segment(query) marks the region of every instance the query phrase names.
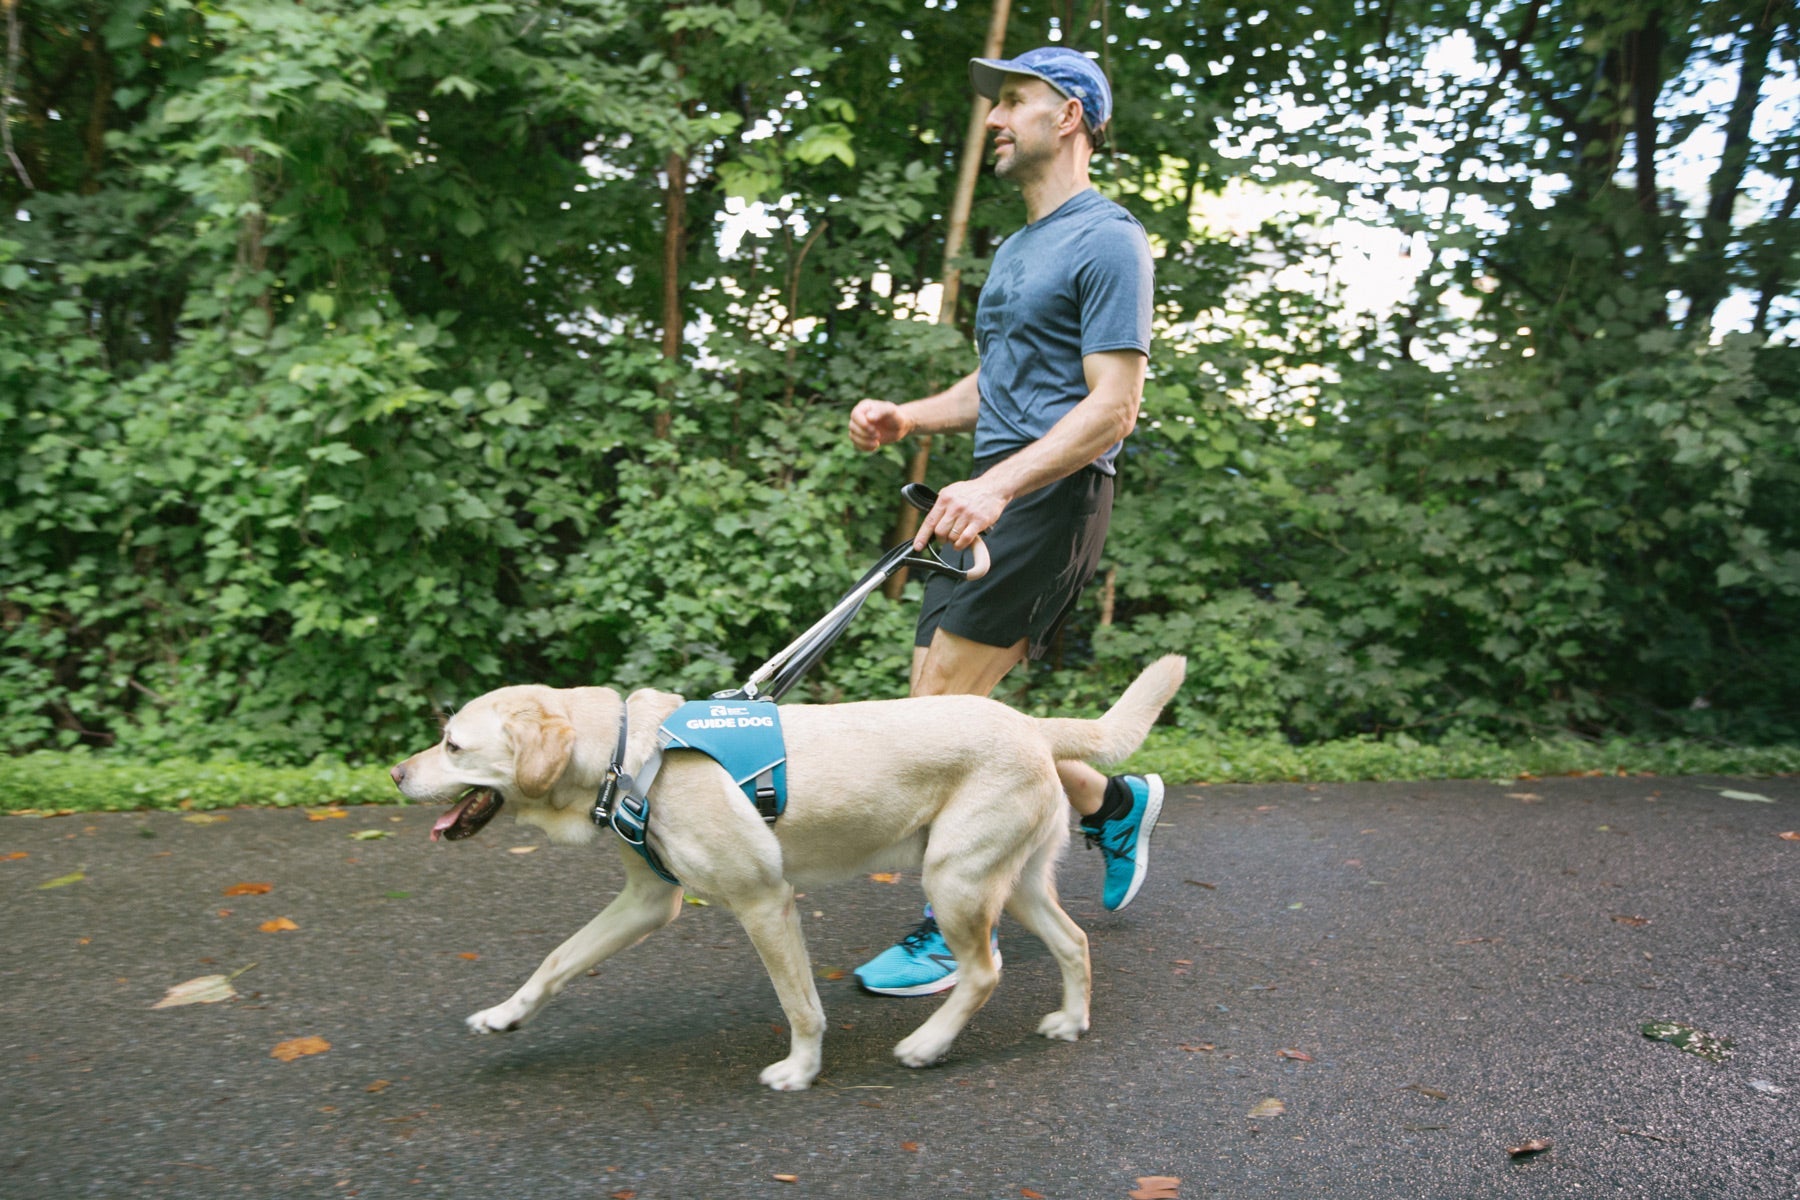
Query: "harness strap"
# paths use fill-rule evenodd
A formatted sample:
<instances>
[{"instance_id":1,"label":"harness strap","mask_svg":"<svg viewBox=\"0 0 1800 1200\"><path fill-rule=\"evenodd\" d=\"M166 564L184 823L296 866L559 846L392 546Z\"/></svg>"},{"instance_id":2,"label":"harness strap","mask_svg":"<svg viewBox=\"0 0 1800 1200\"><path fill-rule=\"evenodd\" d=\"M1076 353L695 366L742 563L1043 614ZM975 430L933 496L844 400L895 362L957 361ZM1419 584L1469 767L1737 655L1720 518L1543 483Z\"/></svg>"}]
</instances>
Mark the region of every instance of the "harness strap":
<instances>
[{"instance_id":1,"label":"harness strap","mask_svg":"<svg viewBox=\"0 0 1800 1200\"><path fill-rule=\"evenodd\" d=\"M662 762L662 746L658 746L646 762L638 782L623 770L629 729L627 714L622 705L620 716L618 739L599 793L590 815L591 821L603 828L609 827L639 854L654 873L666 881L679 886L680 882L667 868L653 849L647 845L647 828L650 808L648 793Z\"/></svg>"}]
</instances>

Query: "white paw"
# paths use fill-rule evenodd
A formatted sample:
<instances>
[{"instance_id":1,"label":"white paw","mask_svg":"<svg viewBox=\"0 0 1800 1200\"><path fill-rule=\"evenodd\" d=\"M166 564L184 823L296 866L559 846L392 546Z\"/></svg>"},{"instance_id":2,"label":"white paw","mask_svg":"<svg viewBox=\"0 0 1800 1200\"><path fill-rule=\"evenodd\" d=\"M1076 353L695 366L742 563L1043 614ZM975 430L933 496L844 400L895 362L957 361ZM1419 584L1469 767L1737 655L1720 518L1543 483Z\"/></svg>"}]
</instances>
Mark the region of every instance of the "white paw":
<instances>
[{"instance_id":1,"label":"white paw","mask_svg":"<svg viewBox=\"0 0 1800 1200\"><path fill-rule=\"evenodd\" d=\"M521 1006L508 1002L474 1014L466 1018L466 1023L472 1032L485 1034L516 1031L523 1024L524 1016Z\"/></svg>"},{"instance_id":2,"label":"white paw","mask_svg":"<svg viewBox=\"0 0 1800 1200\"><path fill-rule=\"evenodd\" d=\"M760 1074L760 1081L771 1089L779 1091L795 1091L806 1090L817 1076L819 1068L817 1063L791 1057L766 1067Z\"/></svg>"},{"instance_id":3,"label":"white paw","mask_svg":"<svg viewBox=\"0 0 1800 1200\"><path fill-rule=\"evenodd\" d=\"M1079 1019L1062 1010L1057 1010L1045 1016L1038 1027L1038 1033L1047 1038L1072 1042L1077 1041L1088 1028L1088 1022L1084 1019Z\"/></svg>"},{"instance_id":4,"label":"white paw","mask_svg":"<svg viewBox=\"0 0 1800 1200\"><path fill-rule=\"evenodd\" d=\"M923 1038L916 1032L896 1046L895 1055L903 1065L914 1068L923 1068L933 1066L944 1058L949 1049L949 1044L933 1038Z\"/></svg>"}]
</instances>

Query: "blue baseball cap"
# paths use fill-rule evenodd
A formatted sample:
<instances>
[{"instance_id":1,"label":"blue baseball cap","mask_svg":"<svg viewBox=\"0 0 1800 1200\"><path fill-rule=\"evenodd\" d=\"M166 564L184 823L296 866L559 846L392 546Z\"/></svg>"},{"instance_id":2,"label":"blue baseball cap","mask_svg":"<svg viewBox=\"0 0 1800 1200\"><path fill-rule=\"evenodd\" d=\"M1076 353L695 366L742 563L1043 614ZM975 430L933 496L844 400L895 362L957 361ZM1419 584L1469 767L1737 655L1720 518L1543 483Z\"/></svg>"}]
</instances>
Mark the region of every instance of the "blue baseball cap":
<instances>
[{"instance_id":1,"label":"blue baseball cap","mask_svg":"<svg viewBox=\"0 0 1800 1200\"><path fill-rule=\"evenodd\" d=\"M1096 63L1085 55L1066 47L1050 46L1030 50L1012 59L975 58L970 60L970 78L976 93L995 101L1007 74L1027 75L1044 81L1062 95L1081 102L1084 119L1091 131L1097 134L1112 116L1112 96L1108 82Z\"/></svg>"}]
</instances>

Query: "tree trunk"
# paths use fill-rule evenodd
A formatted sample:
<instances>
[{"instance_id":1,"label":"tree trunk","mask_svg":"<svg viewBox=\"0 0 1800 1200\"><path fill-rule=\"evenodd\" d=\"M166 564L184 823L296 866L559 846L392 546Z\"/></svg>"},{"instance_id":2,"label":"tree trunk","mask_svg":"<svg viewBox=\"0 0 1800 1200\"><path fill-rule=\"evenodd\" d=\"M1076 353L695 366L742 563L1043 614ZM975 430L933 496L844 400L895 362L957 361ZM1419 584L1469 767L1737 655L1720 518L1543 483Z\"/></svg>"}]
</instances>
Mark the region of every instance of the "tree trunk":
<instances>
[{"instance_id":1,"label":"tree trunk","mask_svg":"<svg viewBox=\"0 0 1800 1200\"><path fill-rule=\"evenodd\" d=\"M680 152L671 152L666 159L665 230L663 254L662 322L663 330L661 353L665 362L673 365L679 362L684 324L681 296L680 270L686 233L685 195L686 183L686 161ZM665 407L656 413L653 426L654 436L660 440L668 438L672 421L672 409Z\"/></svg>"},{"instance_id":2,"label":"tree trunk","mask_svg":"<svg viewBox=\"0 0 1800 1200\"><path fill-rule=\"evenodd\" d=\"M1729 292L1725 254L1732 235L1731 218L1747 170L1751 149L1751 125L1767 70L1775 32L1773 16L1767 14L1745 32L1740 59L1739 86L1726 120L1724 146L1710 183L1708 207L1700 227L1688 324L1700 332L1710 329L1714 314Z\"/></svg>"}]
</instances>

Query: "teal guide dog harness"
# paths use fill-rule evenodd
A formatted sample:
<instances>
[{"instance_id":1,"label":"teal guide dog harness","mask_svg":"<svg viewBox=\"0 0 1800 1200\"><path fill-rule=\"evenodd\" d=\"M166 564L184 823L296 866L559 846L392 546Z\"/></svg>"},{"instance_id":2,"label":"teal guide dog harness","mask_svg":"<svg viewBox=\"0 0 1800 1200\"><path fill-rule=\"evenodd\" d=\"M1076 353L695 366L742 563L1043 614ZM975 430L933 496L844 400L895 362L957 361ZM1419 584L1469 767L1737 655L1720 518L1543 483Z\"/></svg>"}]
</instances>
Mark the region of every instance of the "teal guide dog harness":
<instances>
[{"instance_id":1,"label":"teal guide dog harness","mask_svg":"<svg viewBox=\"0 0 1800 1200\"><path fill-rule=\"evenodd\" d=\"M658 729L657 746L635 780L624 771L623 761L628 734L627 716L621 708L618 742L591 816L596 824L613 828L666 882L679 883L645 841L649 810L648 794L666 750L692 750L705 754L723 767L766 823L773 824L785 809L787 789L785 745L777 705L771 700L731 698L685 702Z\"/></svg>"}]
</instances>

